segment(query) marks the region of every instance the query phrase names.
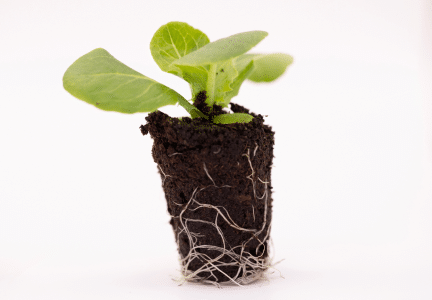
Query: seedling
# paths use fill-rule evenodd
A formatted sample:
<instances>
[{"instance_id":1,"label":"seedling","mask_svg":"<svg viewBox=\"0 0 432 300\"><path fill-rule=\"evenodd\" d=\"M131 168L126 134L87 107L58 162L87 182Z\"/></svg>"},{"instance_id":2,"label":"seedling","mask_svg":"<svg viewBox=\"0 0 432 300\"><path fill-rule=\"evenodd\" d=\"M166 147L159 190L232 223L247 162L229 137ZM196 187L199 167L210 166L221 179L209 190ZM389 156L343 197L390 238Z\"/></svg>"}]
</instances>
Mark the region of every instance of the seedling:
<instances>
[{"instance_id":1,"label":"seedling","mask_svg":"<svg viewBox=\"0 0 432 300\"><path fill-rule=\"evenodd\" d=\"M279 53L271 54L250 54L246 53L268 35L263 31L252 31L237 34L211 43L205 34L185 23L171 22L157 29L150 43L150 49L154 60L162 70L182 78L190 84L192 97L189 101L172 89L126 66L102 48L95 49L81 57L68 68L63 77L64 88L74 96L103 110L130 114L140 112L153 112L146 117L147 125L139 127L144 135L150 133L154 141L152 155L159 168L168 208L180 255L181 273L180 284L186 281L216 284L228 282L243 285L263 277L268 270L276 265L268 256L271 224L271 168L273 156L274 132L265 124L262 116L251 113L244 107L231 103L232 114L222 111L239 92L240 87L246 79L256 82L270 82L281 76L293 60L291 56ZM183 123L160 112L158 107L179 104L189 113L191 118ZM250 123L248 124L224 125L233 123ZM216 127L217 133L211 132Z\"/></svg>"},{"instance_id":2,"label":"seedling","mask_svg":"<svg viewBox=\"0 0 432 300\"><path fill-rule=\"evenodd\" d=\"M157 30L150 43L150 48L153 58L160 68L164 71L182 78L190 84L192 99L188 101L181 95L172 89L128 67L116 59L104 49L98 48L84 55L74 62L66 71L63 78L63 85L66 90L75 97L106 111L114 111L130 114L140 112L152 112L163 106L179 104L190 114L191 118L204 118L215 124L249 123L253 118L250 114L242 113L220 114L216 116L211 115L214 105L227 107L232 98L238 94L241 85L246 79L256 82L270 82L282 75L293 60L291 56L282 53L268 54L245 54L268 35L266 31L252 31L240 33L210 43L209 38L202 32L183 22L170 22ZM205 95L206 111L198 109L195 102L200 95Z\"/></svg>"}]
</instances>

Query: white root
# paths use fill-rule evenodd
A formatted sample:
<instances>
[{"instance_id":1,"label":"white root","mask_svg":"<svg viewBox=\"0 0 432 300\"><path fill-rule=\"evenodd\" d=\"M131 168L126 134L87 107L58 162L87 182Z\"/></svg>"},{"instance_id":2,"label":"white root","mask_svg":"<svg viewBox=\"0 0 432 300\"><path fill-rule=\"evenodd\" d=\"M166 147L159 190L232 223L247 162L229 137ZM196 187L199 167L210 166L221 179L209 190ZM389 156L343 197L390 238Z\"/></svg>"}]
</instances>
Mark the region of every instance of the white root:
<instances>
[{"instance_id":1,"label":"white root","mask_svg":"<svg viewBox=\"0 0 432 300\"><path fill-rule=\"evenodd\" d=\"M162 168L158 165L159 168L161 172L164 176L163 183L162 181L162 186L163 186L165 181L167 177L173 177L171 175L167 175L163 172Z\"/></svg>"},{"instance_id":2,"label":"white root","mask_svg":"<svg viewBox=\"0 0 432 300\"><path fill-rule=\"evenodd\" d=\"M255 216L254 205L252 204L253 218L255 223Z\"/></svg>"},{"instance_id":3,"label":"white root","mask_svg":"<svg viewBox=\"0 0 432 300\"><path fill-rule=\"evenodd\" d=\"M168 157L171 157L175 155L181 155L184 153L171 153L173 154L169 154Z\"/></svg>"},{"instance_id":4,"label":"white root","mask_svg":"<svg viewBox=\"0 0 432 300\"><path fill-rule=\"evenodd\" d=\"M204 168L205 172L209 178L213 183L214 186L216 186L215 182L213 180L209 174L205 163L203 163Z\"/></svg>"},{"instance_id":5,"label":"white root","mask_svg":"<svg viewBox=\"0 0 432 300\"><path fill-rule=\"evenodd\" d=\"M258 148L258 144L255 142L256 147L255 147L254 151L253 156L254 157Z\"/></svg>"},{"instance_id":6,"label":"white root","mask_svg":"<svg viewBox=\"0 0 432 300\"><path fill-rule=\"evenodd\" d=\"M245 155L248 159L249 164L252 171L252 173L248 176L246 178L251 180L253 187L254 196L256 199L255 182L252 177L254 175L254 171L250 158L249 153L250 151L249 147L247 153L248 154L243 154L244 157Z\"/></svg>"},{"instance_id":7,"label":"white root","mask_svg":"<svg viewBox=\"0 0 432 300\"><path fill-rule=\"evenodd\" d=\"M265 190L261 197L257 197L255 189L256 183L252 177L255 173L249 155L249 148L247 154L242 154L247 157L252 172L247 178L251 180L253 185L253 190L255 199L264 200L264 219L260 229L249 229L241 227L233 221L225 207L202 203L196 201L196 196L202 191L212 186L211 185L200 189L195 188L189 200L177 217L171 216L173 218L178 218L181 225L181 229L177 234L177 245L180 250L180 236L183 232L188 238L190 252L184 257L180 257L181 275L179 278L173 280L177 281L180 285L186 282L196 282L213 284L220 288L222 284L231 283L239 286L243 286L259 279L266 279L269 270L282 261L280 261L272 264L274 257L274 251L267 250L273 256L264 258L262 257L265 251L265 242L268 240L271 244L273 250L273 243L269 236L271 228L270 224L262 241L258 237L264 230L267 223L268 198L268 186L269 182L258 179L264 186ZM212 245L197 245L197 239L202 235L190 231L187 224L191 222L195 222L207 224L213 226L216 230L221 238L223 247ZM218 224L218 217L223 218L227 224L237 230L251 233L251 237L240 245L227 249L224 235ZM194 211L201 208L208 208L216 211L216 216L214 222L197 219L186 218L184 215L187 210ZM264 246L261 255L257 257L245 250L247 244L255 238L259 243L254 252L258 253L259 247ZM235 266L239 268L236 275L232 277L222 271L220 267ZM191 262L196 259L203 261L204 263L198 270L192 271L188 269ZM198 252L197 249L203 249L219 251L220 255L212 259L207 254ZM218 278L214 275L214 271L218 271L226 276L228 280L225 282L219 283L215 281ZM217 186L208 171L204 162L204 171L216 188L232 188L229 185ZM231 262L222 262L221 258L225 256L231 257ZM255 223L255 212L253 204L252 207L253 218ZM240 254L237 254L234 250L240 247ZM201 273L211 274L206 277L202 277ZM255 157L258 144L253 152ZM191 209L192 204L198 205ZM176 205L183 206L183 205L176 203Z\"/></svg>"}]
</instances>

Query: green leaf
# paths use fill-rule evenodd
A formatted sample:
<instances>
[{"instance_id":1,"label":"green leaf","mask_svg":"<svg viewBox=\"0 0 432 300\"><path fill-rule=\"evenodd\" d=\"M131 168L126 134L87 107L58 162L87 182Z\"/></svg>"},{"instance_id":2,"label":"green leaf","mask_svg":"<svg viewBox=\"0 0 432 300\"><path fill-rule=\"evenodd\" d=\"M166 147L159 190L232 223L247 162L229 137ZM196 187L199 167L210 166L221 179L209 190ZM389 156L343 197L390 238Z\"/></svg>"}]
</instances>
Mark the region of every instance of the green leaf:
<instances>
[{"instance_id":1,"label":"green leaf","mask_svg":"<svg viewBox=\"0 0 432 300\"><path fill-rule=\"evenodd\" d=\"M253 118L253 116L246 113L233 113L231 114L225 114L217 115L217 116L213 118L213 122L217 124L222 124L241 123L249 123Z\"/></svg>"},{"instance_id":2,"label":"green leaf","mask_svg":"<svg viewBox=\"0 0 432 300\"><path fill-rule=\"evenodd\" d=\"M169 22L158 29L154 35L150 43L150 49L154 60L163 71L171 73L181 77L181 71L176 68L172 63L184 56L200 48L209 43L208 37L202 32L183 22Z\"/></svg>"},{"instance_id":3,"label":"green leaf","mask_svg":"<svg viewBox=\"0 0 432 300\"><path fill-rule=\"evenodd\" d=\"M175 91L143 75L128 67L116 59L105 50L100 47L84 55L74 62L66 71L63 78L63 85L66 90L75 97L95 106L100 109L108 111L115 111L123 113L149 112L154 111L160 107L175 104L182 99L186 101L182 96Z\"/></svg>"},{"instance_id":4,"label":"green leaf","mask_svg":"<svg viewBox=\"0 0 432 300\"><path fill-rule=\"evenodd\" d=\"M248 64L244 67L241 70L241 71L235 79L231 84L231 88L232 90L225 94L224 103L223 107L226 107L230 101L233 97L238 95L239 91L241 85L248 76L253 72L254 68L254 61L250 60Z\"/></svg>"},{"instance_id":5,"label":"green leaf","mask_svg":"<svg viewBox=\"0 0 432 300\"><path fill-rule=\"evenodd\" d=\"M226 93L232 90L230 85L237 76L238 72L234 67L232 60L227 61L216 64L216 68L214 83L214 98L216 103L224 106L223 98L224 100ZM180 65L179 68L182 72L182 75L185 80L190 83L192 93L193 100L199 92L204 91L208 91L208 82L209 70L203 66L186 66Z\"/></svg>"},{"instance_id":6,"label":"green leaf","mask_svg":"<svg viewBox=\"0 0 432 300\"><path fill-rule=\"evenodd\" d=\"M208 65L228 60L245 53L256 45L268 35L268 33L264 31L252 31L241 33L209 43L195 51L190 53L175 61L172 63L176 65L201 66Z\"/></svg>"},{"instance_id":7,"label":"green leaf","mask_svg":"<svg viewBox=\"0 0 432 300\"><path fill-rule=\"evenodd\" d=\"M254 71L249 75L248 79L255 82L270 82L276 79L282 75L285 71L288 66L293 62L292 56L286 54L280 53L276 53L272 54L246 54L242 55L236 59L235 65L238 70L244 68L252 59L254 62Z\"/></svg>"},{"instance_id":8,"label":"green leaf","mask_svg":"<svg viewBox=\"0 0 432 300\"><path fill-rule=\"evenodd\" d=\"M176 66L184 72L183 77L191 84L193 97L199 92L203 90L207 91L207 97L206 102L211 108L215 102L223 106L227 106L225 99L227 93L232 90L231 85L238 73L233 64L233 59L249 50L261 41L268 34L263 31L252 31L238 34L208 44L172 62L172 64ZM193 67L201 69L194 70Z\"/></svg>"},{"instance_id":9,"label":"green leaf","mask_svg":"<svg viewBox=\"0 0 432 300\"><path fill-rule=\"evenodd\" d=\"M201 66L178 66L178 67L181 71L181 77L190 84L192 94L192 98L194 99L198 93L204 90L206 90L206 86L208 77L208 71L205 67Z\"/></svg>"},{"instance_id":10,"label":"green leaf","mask_svg":"<svg viewBox=\"0 0 432 300\"><path fill-rule=\"evenodd\" d=\"M216 70L215 87L215 91L214 95L215 103L224 107L226 107L224 100L226 98L226 94L232 90L231 84L237 76L238 74L237 70L234 67L233 60L231 59L224 62L218 63Z\"/></svg>"}]
</instances>

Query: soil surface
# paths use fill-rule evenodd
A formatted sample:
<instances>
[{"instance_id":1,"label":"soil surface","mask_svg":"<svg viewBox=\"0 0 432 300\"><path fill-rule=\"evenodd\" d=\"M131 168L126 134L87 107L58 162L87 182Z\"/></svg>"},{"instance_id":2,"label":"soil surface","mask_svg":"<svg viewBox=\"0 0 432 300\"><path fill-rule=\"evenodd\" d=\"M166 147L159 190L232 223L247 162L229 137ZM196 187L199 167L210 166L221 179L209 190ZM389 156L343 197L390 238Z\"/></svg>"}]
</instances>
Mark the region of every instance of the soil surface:
<instances>
[{"instance_id":1,"label":"soil surface","mask_svg":"<svg viewBox=\"0 0 432 300\"><path fill-rule=\"evenodd\" d=\"M240 255L241 245L245 243L243 255L264 258L268 257L269 228L272 217L272 200L271 169L273 157L274 133L271 127L265 124L262 115L257 115L242 106L230 103L232 112L250 113L254 118L250 123L220 124L213 124L203 118L172 118L160 111L151 112L146 118L147 124L140 127L143 135L150 134L154 141L152 155L157 165L171 218L170 223L174 231L181 258L187 257L192 245L196 247L195 251L201 255L192 259L186 269L196 271L206 263L204 257L212 259L224 255L217 261L231 263L240 260L218 250L207 249L205 245L224 247L223 240L215 225L222 231L225 241L225 248ZM223 272L232 278L244 275L238 264L229 266L220 266L221 271L202 272L198 275L210 281L225 282L229 279ZM220 213L230 217L239 226L250 231L239 230L228 224ZM212 116L226 112L220 107L213 107L212 112L206 111L208 115ZM203 204L217 206L220 210L219 214L214 208L200 206ZM184 229L185 225L190 232L189 238ZM264 217L266 204L268 213ZM199 107L199 100L194 104ZM263 228L265 218L267 222Z\"/></svg>"}]
</instances>

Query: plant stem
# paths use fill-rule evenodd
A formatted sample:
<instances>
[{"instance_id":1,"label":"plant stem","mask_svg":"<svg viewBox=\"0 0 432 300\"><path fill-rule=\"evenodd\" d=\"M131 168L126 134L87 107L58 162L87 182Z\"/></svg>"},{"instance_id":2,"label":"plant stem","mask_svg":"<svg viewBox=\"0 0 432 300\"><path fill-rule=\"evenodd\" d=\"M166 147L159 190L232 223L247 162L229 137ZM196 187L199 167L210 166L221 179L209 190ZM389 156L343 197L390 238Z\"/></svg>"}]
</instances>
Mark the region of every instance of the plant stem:
<instances>
[{"instance_id":1,"label":"plant stem","mask_svg":"<svg viewBox=\"0 0 432 300\"><path fill-rule=\"evenodd\" d=\"M215 86L216 72L217 64L215 63L210 65L210 68L208 76L207 85L207 98L205 102L206 102L211 109L213 107L215 91Z\"/></svg>"}]
</instances>

